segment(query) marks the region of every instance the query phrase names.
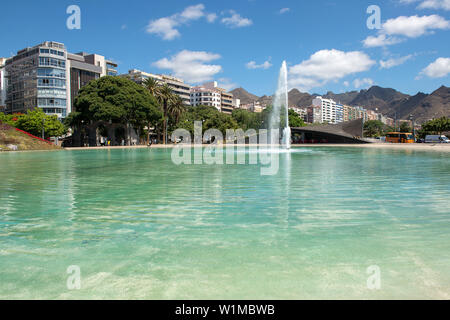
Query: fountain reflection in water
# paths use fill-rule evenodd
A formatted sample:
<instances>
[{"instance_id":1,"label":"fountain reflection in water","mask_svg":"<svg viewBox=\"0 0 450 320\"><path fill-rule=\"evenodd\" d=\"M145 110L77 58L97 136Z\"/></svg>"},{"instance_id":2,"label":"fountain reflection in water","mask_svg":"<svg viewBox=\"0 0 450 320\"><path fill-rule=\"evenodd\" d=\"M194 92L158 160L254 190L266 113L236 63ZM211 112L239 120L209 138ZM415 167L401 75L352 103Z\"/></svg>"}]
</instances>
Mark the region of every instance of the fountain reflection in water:
<instances>
[{"instance_id":1,"label":"fountain reflection in water","mask_svg":"<svg viewBox=\"0 0 450 320\"><path fill-rule=\"evenodd\" d=\"M281 144L283 148L287 149L291 149L291 130L289 125L288 108L288 93L287 66L286 61L283 61L279 76L278 85L273 102L273 108L272 112L270 116L269 127L270 130L277 130L283 129L282 134L282 139ZM281 141L276 141L277 139L276 135L271 135L271 141L272 147L275 145L279 145Z\"/></svg>"}]
</instances>

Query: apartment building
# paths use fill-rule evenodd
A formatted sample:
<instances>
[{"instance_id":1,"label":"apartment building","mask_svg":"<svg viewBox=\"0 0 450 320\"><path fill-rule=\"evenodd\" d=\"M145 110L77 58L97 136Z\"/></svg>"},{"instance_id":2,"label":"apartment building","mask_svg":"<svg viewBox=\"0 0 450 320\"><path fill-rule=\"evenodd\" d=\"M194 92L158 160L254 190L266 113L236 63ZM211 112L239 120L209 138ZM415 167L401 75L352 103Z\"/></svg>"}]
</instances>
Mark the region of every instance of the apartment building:
<instances>
[{"instance_id":1,"label":"apartment building","mask_svg":"<svg viewBox=\"0 0 450 320\"><path fill-rule=\"evenodd\" d=\"M0 58L0 112L4 112L6 109L6 87L7 89L6 79L5 72L6 74L5 68L6 58Z\"/></svg>"},{"instance_id":2,"label":"apartment building","mask_svg":"<svg viewBox=\"0 0 450 320\"><path fill-rule=\"evenodd\" d=\"M293 110L295 112L306 122L308 117L307 116L308 111L307 108L303 108L296 106L290 106L289 109Z\"/></svg>"},{"instance_id":3,"label":"apartment building","mask_svg":"<svg viewBox=\"0 0 450 320\"><path fill-rule=\"evenodd\" d=\"M185 105L190 105L190 98L191 86L187 84L181 79L172 76L166 75L161 75L162 81L168 85L172 90L175 94L176 94L181 98Z\"/></svg>"},{"instance_id":4,"label":"apartment building","mask_svg":"<svg viewBox=\"0 0 450 320\"><path fill-rule=\"evenodd\" d=\"M92 80L107 75L116 75L117 64L100 55L83 53L73 54L69 53L63 43L47 41L33 47L29 47L18 51L16 55L6 60L5 66L7 87L6 98L6 113L23 113L36 107L41 108L46 114L56 115L60 118L64 118L71 112L74 99L77 95L80 88Z\"/></svg>"},{"instance_id":5,"label":"apartment building","mask_svg":"<svg viewBox=\"0 0 450 320\"><path fill-rule=\"evenodd\" d=\"M339 123L344 122L344 105L340 104L336 104L335 109L335 123Z\"/></svg>"},{"instance_id":6,"label":"apartment building","mask_svg":"<svg viewBox=\"0 0 450 320\"><path fill-rule=\"evenodd\" d=\"M208 82L196 87L191 88L191 105L194 106L203 105L216 107L218 110L224 113L231 114L234 109L233 94L229 93L225 89L218 87L218 83L215 81L211 81L213 82Z\"/></svg>"},{"instance_id":7,"label":"apartment building","mask_svg":"<svg viewBox=\"0 0 450 320\"><path fill-rule=\"evenodd\" d=\"M191 89L190 98L190 102L192 106L197 106L201 105L210 106L214 106L217 110L221 111L221 99L222 93L220 90L212 88L208 88L204 86L196 86Z\"/></svg>"},{"instance_id":8,"label":"apartment building","mask_svg":"<svg viewBox=\"0 0 450 320\"><path fill-rule=\"evenodd\" d=\"M306 118L305 122L310 123L322 123L322 110L321 106L314 106L314 105L307 108Z\"/></svg>"},{"instance_id":9,"label":"apartment building","mask_svg":"<svg viewBox=\"0 0 450 320\"><path fill-rule=\"evenodd\" d=\"M258 113L260 113L267 107L263 105L258 101L255 101L249 104L241 104L240 107L242 109L249 110L247 111Z\"/></svg>"},{"instance_id":10,"label":"apartment building","mask_svg":"<svg viewBox=\"0 0 450 320\"><path fill-rule=\"evenodd\" d=\"M176 94L181 98L185 105L191 105L191 95L190 97L191 90L191 86L187 84L181 79L167 75L160 75L149 73L136 69L133 69L129 70L128 74L121 75L121 77L125 77L139 84L143 84L146 79L152 79L156 81L161 84L167 84L172 90Z\"/></svg>"},{"instance_id":11,"label":"apartment building","mask_svg":"<svg viewBox=\"0 0 450 320\"><path fill-rule=\"evenodd\" d=\"M233 108L236 109L240 108L241 104L241 100L236 98L233 98Z\"/></svg>"},{"instance_id":12,"label":"apartment building","mask_svg":"<svg viewBox=\"0 0 450 320\"><path fill-rule=\"evenodd\" d=\"M319 96L312 100L312 106L321 108L321 117L322 115L321 123L326 123L333 124L338 123L337 120L337 105L335 101L331 99L324 99L323 97Z\"/></svg>"},{"instance_id":13,"label":"apartment building","mask_svg":"<svg viewBox=\"0 0 450 320\"><path fill-rule=\"evenodd\" d=\"M234 109L233 100L233 94L226 92L226 90L224 89L219 89L221 92L221 111L224 113L230 114L232 113Z\"/></svg>"}]
</instances>

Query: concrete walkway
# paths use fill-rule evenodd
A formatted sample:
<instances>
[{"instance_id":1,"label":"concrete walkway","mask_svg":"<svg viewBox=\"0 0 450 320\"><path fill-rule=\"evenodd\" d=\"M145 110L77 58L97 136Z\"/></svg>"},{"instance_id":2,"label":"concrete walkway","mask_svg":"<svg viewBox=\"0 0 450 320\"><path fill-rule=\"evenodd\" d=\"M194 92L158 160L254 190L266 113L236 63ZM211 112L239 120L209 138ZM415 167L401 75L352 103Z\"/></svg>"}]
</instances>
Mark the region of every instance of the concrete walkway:
<instances>
[{"instance_id":1,"label":"concrete walkway","mask_svg":"<svg viewBox=\"0 0 450 320\"><path fill-rule=\"evenodd\" d=\"M326 147L335 148L353 148L376 149L419 151L446 152L450 152L450 144L398 144L380 143L375 144L310 144L292 145L293 148L322 148ZM122 146L100 147L88 147L68 148L63 149L65 150L103 150L126 149L170 149L175 147L178 145L161 145L153 145L149 147L143 145L139 146ZM203 146L209 146L208 144ZM244 146L243 144L238 146Z\"/></svg>"}]
</instances>

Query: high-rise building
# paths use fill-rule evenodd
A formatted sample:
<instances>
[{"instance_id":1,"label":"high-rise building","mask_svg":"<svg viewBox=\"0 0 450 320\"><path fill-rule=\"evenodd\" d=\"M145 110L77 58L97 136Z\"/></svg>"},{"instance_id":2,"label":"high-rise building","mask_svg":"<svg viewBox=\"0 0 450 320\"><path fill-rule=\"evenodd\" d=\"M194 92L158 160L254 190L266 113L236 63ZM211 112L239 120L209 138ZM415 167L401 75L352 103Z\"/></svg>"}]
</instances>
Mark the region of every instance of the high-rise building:
<instances>
[{"instance_id":1,"label":"high-rise building","mask_svg":"<svg viewBox=\"0 0 450 320\"><path fill-rule=\"evenodd\" d=\"M234 109L233 100L233 94L229 93L225 89L218 87L218 83L215 81L207 82L200 86L194 87L191 90L191 105L194 106L203 105L216 107L218 110L224 113L231 114Z\"/></svg>"},{"instance_id":2,"label":"high-rise building","mask_svg":"<svg viewBox=\"0 0 450 320\"><path fill-rule=\"evenodd\" d=\"M82 54L73 54L67 53L67 59L68 67L70 78L70 90L68 93L70 104L72 107L75 98L78 94L79 90L89 82L92 80L98 79L101 75L103 71L102 68L91 63L86 62L86 56Z\"/></svg>"},{"instance_id":3,"label":"high-rise building","mask_svg":"<svg viewBox=\"0 0 450 320\"><path fill-rule=\"evenodd\" d=\"M34 47L25 49L18 51L16 55L6 61L6 73L8 84L6 102L8 113L23 113L36 107L42 108L47 114L56 114L62 118L66 116L69 108L67 103L68 97L67 91L68 83L68 77L66 69L66 61L67 51L62 43L52 42L45 42Z\"/></svg>"},{"instance_id":4,"label":"high-rise building","mask_svg":"<svg viewBox=\"0 0 450 320\"><path fill-rule=\"evenodd\" d=\"M191 89L190 96L190 102L192 106L197 106L201 105L208 106L214 106L217 110L221 111L221 97L222 95L221 91L216 88L213 88L205 86L196 86Z\"/></svg>"},{"instance_id":5,"label":"high-rise building","mask_svg":"<svg viewBox=\"0 0 450 320\"><path fill-rule=\"evenodd\" d=\"M162 79L162 81L166 84L171 88L173 92L179 96L186 105L190 105L190 96L191 86L187 84L181 79L167 75L161 75Z\"/></svg>"},{"instance_id":6,"label":"high-rise building","mask_svg":"<svg viewBox=\"0 0 450 320\"><path fill-rule=\"evenodd\" d=\"M331 99L324 99L323 97L319 96L313 100L312 105L316 107L320 107L322 116L321 123L325 123L334 124L338 123L337 118L338 117L337 112L337 105L335 101ZM342 113L342 117L343 119L343 115ZM340 111L340 106L339 109ZM342 112L343 114L343 109Z\"/></svg>"},{"instance_id":7,"label":"high-rise building","mask_svg":"<svg viewBox=\"0 0 450 320\"><path fill-rule=\"evenodd\" d=\"M161 84L167 84L171 90L181 98L185 105L190 105L190 96L191 86L187 84L181 79L167 75L159 75L148 73L137 69L129 70L128 74L121 75L121 77L125 77L139 84L143 84L145 80L150 78L156 81Z\"/></svg>"},{"instance_id":8,"label":"high-rise building","mask_svg":"<svg viewBox=\"0 0 450 320\"><path fill-rule=\"evenodd\" d=\"M68 53L63 43L46 41L36 46L18 51L16 55L6 60L5 68L7 85L6 102L6 112L11 113L23 113L36 107L41 108L46 114L56 115L60 118L65 118L72 110L73 102L80 88L89 82L102 76L117 74L117 64L97 54L87 54L83 53L75 54Z\"/></svg>"},{"instance_id":9,"label":"high-rise building","mask_svg":"<svg viewBox=\"0 0 450 320\"><path fill-rule=\"evenodd\" d=\"M0 112L4 112L6 109L6 95L7 83L6 85L5 66L6 58L0 58Z\"/></svg>"},{"instance_id":10,"label":"high-rise building","mask_svg":"<svg viewBox=\"0 0 450 320\"><path fill-rule=\"evenodd\" d=\"M322 111L321 106L315 106L313 105L307 108L306 121L308 123L322 123Z\"/></svg>"},{"instance_id":11,"label":"high-rise building","mask_svg":"<svg viewBox=\"0 0 450 320\"><path fill-rule=\"evenodd\" d=\"M335 123L340 123L344 121L344 106L341 104L336 104L335 115Z\"/></svg>"}]
</instances>

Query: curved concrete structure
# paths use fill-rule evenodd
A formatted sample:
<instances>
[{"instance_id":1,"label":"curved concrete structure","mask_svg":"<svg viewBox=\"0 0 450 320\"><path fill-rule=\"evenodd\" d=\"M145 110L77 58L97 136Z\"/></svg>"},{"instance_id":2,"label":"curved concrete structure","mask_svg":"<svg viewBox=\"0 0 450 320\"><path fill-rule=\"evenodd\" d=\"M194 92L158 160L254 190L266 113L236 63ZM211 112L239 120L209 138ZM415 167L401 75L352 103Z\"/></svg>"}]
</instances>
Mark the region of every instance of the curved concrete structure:
<instances>
[{"instance_id":1,"label":"curved concrete structure","mask_svg":"<svg viewBox=\"0 0 450 320\"><path fill-rule=\"evenodd\" d=\"M361 138L363 131L363 122L362 118L357 120L330 125L331 124L321 125L313 125L305 127L296 128L292 128L294 143L327 143L336 144L334 143L343 144L357 144L370 143Z\"/></svg>"}]
</instances>

